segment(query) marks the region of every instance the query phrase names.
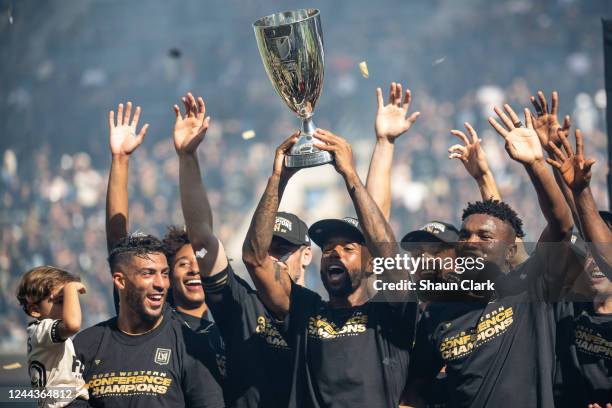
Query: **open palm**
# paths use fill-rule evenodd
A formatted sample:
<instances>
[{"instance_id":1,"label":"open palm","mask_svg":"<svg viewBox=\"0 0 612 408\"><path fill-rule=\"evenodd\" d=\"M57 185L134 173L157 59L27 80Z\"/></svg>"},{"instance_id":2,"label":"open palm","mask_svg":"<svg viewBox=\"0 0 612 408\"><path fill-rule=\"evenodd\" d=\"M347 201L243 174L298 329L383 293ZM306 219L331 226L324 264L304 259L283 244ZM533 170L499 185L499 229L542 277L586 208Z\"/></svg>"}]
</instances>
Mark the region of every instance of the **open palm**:
<instances>
[{"instance_id":1,"label":"open palm","mask_svg":"<svg viewBox=\"0 0 612 408\"><path fill-rule=\"evenodd\" d=\"M174 104L174 109L176 117L173 135L174 145L178 154L189 154L195 152L198 146L203 139L209 126L210 118L205 116L205 104L202 98L198 97L197 102L191 93L188 93L186 97L183 97L183 102L186 110L183 117L178 106Z\"/></svg>"},{"instance_id":2,"label":"open palm","mask_svg":"<svg viewBox=\"0 0 612 408\"><path fill-rule=\"evenodd\" d=\"M125 114L123 110L123 104L118 104L117 115L117 120L115 123L114 111L109 111L109 123L110 133L109 142L112 155L129 155L142 143L149 125L145 124L137 135L136 131L141 110L140 106L137 106L132 119L130 123L132 103L128 101L126 105Z\"/></svg>"},{"instance_id":3,"label":"open palm","mask_svg":"<svg viewBox=\"0 0 612 408\"><path fill-rule=\"evenodd\" d=\"M489 117L489 123L505 141L505 146L506 150L512 159L525 165L530 165L536 162L544 159L543 150L538 136L533 127L533 119L528 109L524 109L526 127L522 127L519 118L509 105L505 104L504 107L505 112L496 107L494 109L504 126L497 122L493 117Z\"/></svg>"},{"instance_id":4,"label":"open palm","mask_svg":"<svg viewBox=\"0 0 612 408\"><path fill-rule=\"evenodd\" d=\"M378 109L375 122L375 131L378 138L385 139L392 142L398 137L410 128L420 114L420 112L416 112L406 118L411 100L411 91L407 89L402 104L402 85L398 83L392 83L390 87L388 104L384 105L381 88L377 88Z\"/></svg>"}]
</instances>

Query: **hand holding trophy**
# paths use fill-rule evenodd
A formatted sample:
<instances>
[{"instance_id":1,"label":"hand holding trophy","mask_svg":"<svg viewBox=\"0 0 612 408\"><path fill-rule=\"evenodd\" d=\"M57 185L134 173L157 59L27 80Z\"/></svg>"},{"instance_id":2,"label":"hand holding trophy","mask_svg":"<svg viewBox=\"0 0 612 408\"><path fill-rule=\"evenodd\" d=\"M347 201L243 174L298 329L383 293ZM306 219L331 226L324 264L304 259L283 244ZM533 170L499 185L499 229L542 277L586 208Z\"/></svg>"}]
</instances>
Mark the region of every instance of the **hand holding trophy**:
<instances>
[{"instance_id":1,"label":"hand holding trophy","mask_svg":"<svg viewBox=\"0 0 612 408\"><path fill-rule=\"evenodd\" d=\"M319 9L302 9L298 10L273 14L259 19L253 24L260 54L267 74L277 92L289 107L302 120L300 136L286 157L285 165L290 168L312 167L328 163L334 160L329 152L318 149L314 144L321 142L314 137L315 126L312 120L313 110L322 90L324 66L324 53Z\"/></svg>"}]
</instances>

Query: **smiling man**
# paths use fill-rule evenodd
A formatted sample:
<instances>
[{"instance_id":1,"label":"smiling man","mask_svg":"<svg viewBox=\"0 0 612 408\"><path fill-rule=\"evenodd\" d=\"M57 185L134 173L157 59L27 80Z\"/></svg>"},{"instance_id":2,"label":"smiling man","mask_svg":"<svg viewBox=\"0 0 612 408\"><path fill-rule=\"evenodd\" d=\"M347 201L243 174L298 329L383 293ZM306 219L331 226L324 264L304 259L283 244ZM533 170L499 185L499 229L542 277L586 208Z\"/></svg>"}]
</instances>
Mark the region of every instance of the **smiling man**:
<instances>
[{"instance_id":1,"label":"smiling man","mask_svg":"<svg viewBox=\"0 0 612 408\"><path fill-rule=\"evenodd\" d=\"M110 251L109 262L113 276L113 283L119 294L119 316L82 331L74 340L77 355L85 366L84 378L89 387L90 404L95 407L174 407L179 406L202 407L225 407L219 380L214 352L201 336L188 329L165 304L169 283L169 269L161 242L152 236L140 235L131 235L122 240Z\"/></svg>"}]
</instances>

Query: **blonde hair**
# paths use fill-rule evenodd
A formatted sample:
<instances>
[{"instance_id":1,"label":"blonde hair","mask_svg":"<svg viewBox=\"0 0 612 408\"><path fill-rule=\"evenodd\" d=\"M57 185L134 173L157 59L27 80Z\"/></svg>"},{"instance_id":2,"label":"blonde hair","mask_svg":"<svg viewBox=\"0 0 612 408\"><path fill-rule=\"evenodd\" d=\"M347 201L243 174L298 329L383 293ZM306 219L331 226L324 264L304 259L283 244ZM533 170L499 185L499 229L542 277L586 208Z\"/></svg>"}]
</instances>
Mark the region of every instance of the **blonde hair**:
<instances>
[{"instance_id":1,"label":"blonde hair","mask_svg":"<svg viewBox=\"0 0 612 408\"><path fill-rule=\"evenodd\" d=\"M71 282L80 282L80 278L62 269L52 266L45 265L34 268L26 272L22 277L18 287L16 295L19 302L25 312L29 315L28 306L37 304L46 298L51 295L52 291L59 286Z\"/></svg>"}]
</instances>

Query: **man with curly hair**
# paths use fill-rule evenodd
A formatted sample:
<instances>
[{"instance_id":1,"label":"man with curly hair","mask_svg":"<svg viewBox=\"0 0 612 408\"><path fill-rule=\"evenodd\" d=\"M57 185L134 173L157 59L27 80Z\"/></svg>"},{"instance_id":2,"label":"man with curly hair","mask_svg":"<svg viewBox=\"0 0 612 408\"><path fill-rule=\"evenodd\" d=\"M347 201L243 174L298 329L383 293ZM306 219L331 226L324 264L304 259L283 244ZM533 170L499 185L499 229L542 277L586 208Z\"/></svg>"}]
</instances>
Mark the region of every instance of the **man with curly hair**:
<instances>
[{"instance_id":1,"label":"man with curly hair","mask_svg":"<svg viewBox=\"0 0 612 408\"><path fill-rule=\"evenodd\" d=\"M430 304L418 325L415 347L409 370L411 389L416 391L436 376L442 366L446 366L451 405L457 407L511 406L554 407L553 390L555 367L555 332L554 303L560 296L568 269L573 259L568 243L571 238L573 223L570 211L550 169L546 166L541 146L533 127L531 116L526 112L526 127L520 126L516 114L505 104L505 113L498 108L494 109L506 127L490 117L490 123L504 139L510 157L524 166L535 188L542 212L547 222L534 251L526 261L514 268L512 261L517 251L516 238L524 235L521 219L509 205L499 200L486 200L468 204L463 213L456 250L457 259L481 260L483 267L466 268L465 272L453 274L454 279L464 288L493 281L494 290L477 291L466 289L462 290L460 302L435 301Z\"/></svg>"}]
</instances>

